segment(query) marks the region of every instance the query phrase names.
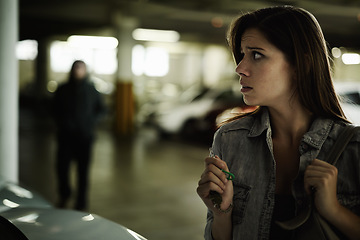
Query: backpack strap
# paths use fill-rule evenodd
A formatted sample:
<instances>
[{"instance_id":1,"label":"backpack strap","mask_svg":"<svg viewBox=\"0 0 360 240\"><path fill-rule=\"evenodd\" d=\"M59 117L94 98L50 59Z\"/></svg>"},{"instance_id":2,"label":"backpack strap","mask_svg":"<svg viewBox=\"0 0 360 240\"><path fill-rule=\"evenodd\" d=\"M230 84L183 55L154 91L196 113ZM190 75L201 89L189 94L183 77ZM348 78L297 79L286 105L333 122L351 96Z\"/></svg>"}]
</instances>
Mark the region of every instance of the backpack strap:
<instances>
[{"instance_id":1,"label":"backpack strap","mask_svg":"<svg viewBox=\"0 0 360 240\"><path fill-rule=\"evenodd\" d=\"M357 129L360 129L360 126L356 127L353 125L347 125L343 131L341 132L333 146L331 150L328 154L326 158L327 162L333 165L335 165L336 164L338 159L355 133Z\"/></svg>"},{"instance_id":2,"label":"backpack strap","mask_svg":"<svg viewBox=\"0 0 360 240\"><path fill-rule=\"evenodd\" d=\"M360 126L356 127L352 125L347 125L343 131L340 134L336 140L333 147L329 153L328 154L326 159L330 164L335 165L340 156L355 133L359 128L360 130ZM287 221L276 221L276 224L283 228L284 229L289 230L293 230L299 227L305 223L308 219L310 217L313 206L313 202L312 204L313 199L311 198L308 205L306 205L304 209L302 209L296 217Z\"/></svg>"}]
</instances>

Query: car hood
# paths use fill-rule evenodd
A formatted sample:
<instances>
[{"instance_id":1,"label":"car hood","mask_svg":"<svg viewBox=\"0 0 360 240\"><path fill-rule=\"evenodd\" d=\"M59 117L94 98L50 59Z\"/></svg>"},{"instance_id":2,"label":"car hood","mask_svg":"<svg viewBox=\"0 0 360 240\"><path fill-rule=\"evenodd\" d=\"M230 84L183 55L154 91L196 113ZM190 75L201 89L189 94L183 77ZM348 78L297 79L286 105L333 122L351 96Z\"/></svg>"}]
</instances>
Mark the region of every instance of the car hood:
<instances>
[{"instance_id":1,"label":"car hood","mask_svg":"<svg viewBox=\"0 0 360 240\"><path fill-rule=\"evenodd\" d=\"M8 210L13 208L22 207L36 207L49 208L53 205L38 194L34 192L28 190L16 184L6 181L0 177L0 213Z\"/></svg>"},{"instance_id":2,"label":"car hood","mask_svg":"<svg viewBox=\"0 0 360 240\"><path fill-rule=\"evenodd\" d=\"M146 240L145 238L125 227L121 225L101 217L95 214L91 214L84 212L51 208L39 208L30 207L26 208L15 208L0 213L0 215L10 221L14 225L30 240L64 240L62 239L73 240L103 239L112 240Z\"/></svg>"}]
</instances>

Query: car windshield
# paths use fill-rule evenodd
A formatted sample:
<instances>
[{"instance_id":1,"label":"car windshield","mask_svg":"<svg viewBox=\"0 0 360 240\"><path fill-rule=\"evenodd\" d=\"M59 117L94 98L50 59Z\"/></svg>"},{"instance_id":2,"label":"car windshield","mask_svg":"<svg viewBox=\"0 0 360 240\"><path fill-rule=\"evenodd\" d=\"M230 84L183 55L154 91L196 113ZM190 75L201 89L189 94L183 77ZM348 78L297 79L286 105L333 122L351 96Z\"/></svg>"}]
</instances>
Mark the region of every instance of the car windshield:
<instances>
[{"instance_id":1,"label":"car windshield","mask_svg":"<svg viewBox=\"0 0 360 240\"><path fill-rule=\"evenodd\" d=\"M350 93L340 94L341 100L342 101L346 103L350 103L358 105L360 105L360 93L358 92L348 92Z\"/></svg>"}]
</instances>

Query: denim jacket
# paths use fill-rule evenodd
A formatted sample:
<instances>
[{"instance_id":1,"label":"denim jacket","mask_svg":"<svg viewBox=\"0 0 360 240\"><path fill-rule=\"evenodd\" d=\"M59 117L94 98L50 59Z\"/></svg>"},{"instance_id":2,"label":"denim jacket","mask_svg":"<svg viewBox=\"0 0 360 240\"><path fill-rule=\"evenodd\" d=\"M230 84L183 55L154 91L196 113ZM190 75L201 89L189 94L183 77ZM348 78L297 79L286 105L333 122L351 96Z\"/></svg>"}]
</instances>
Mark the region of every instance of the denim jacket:
<instances>
[{"instance_id":1,"label":"denim jacket","mask_svg":"<svg viewBox=\"0 0 360 240\"><path fill-rule=\"evenodd\" d=\"M230 171L236 175L233 182L234 190L232 220L233 239L240 240L265 239L269 238L270 229L274 205L275 191L275 181L276 165L273 153L272 135L269 114L267 108L263 108L259 112L227 124L221 127L215 134L212 149L213 153L226 162ZM303 137L299 145L300 161L298 174L292 185L292 194L295 199L297 212L306 202L306 195L303 182L305 169L315 158L326 161L325 156L329 152L337 137L346 123L338 122L328 119L316 118L309 130ZM358 131L348 145L335 166L338 168L337 196L340 203L358 215L360 215L360 131ZM207 222L205 230L205 239L212 239L211 232L211 226L213 218L212 212L208 210Z\"/></svg>"}]
</instances>

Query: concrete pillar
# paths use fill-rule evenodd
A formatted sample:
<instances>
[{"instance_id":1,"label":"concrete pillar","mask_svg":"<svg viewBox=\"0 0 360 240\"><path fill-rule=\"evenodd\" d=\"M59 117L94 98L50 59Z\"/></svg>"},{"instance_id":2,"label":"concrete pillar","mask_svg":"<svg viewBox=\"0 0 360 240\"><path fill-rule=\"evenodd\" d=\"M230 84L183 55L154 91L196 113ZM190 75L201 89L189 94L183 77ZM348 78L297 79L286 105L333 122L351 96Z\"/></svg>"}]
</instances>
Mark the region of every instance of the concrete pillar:
<instances>
[{"instance_id":1,"label":"concrete pillar","mask_svg":"<svg viewBox=\"0 0 360 240\"><path fill-rule=\"evenodd\" d=\"M132 33L136 28L138 24L138 20L134 18L126 17L121 17L121 16L117 18L118 37L117 37L119 42L118 51L118 72L117 74L119 81L126 82L132 82L133 75L131 65L132 49L136 42L132 37Z\"/></svg>"},{"instance_id":2,"label":"concrete pillar","mask_svg":"<svg viewBox=\"0 0 360 240\"><path fill-rule=\"evenodd\" d=\"M15 50L18 39L18 0L0 0L0 176L9 181L18 182L18 90L18 60L16 59Z\"/></svg>"},{"instance_id":3,"label":"concrete pillar","mask_svg":"<svg viewBox=\"0 0 360 240\"><path fill-rule=\"evenodd\" d=\"M116 132L120 135L128 135L132 133L134 128L135 104L133 90L133 75L131 67L132 49L135 44L135 40L133 40L132 36L132 32L136 27L138 23L136 19L118 15L115 19L115 25L117 29L118 35L117 37L119 42L118 49L118 59L117 86L115 99L116 103L115 105L116 109L115 124Z\"/></svg>"}]
</instances>

